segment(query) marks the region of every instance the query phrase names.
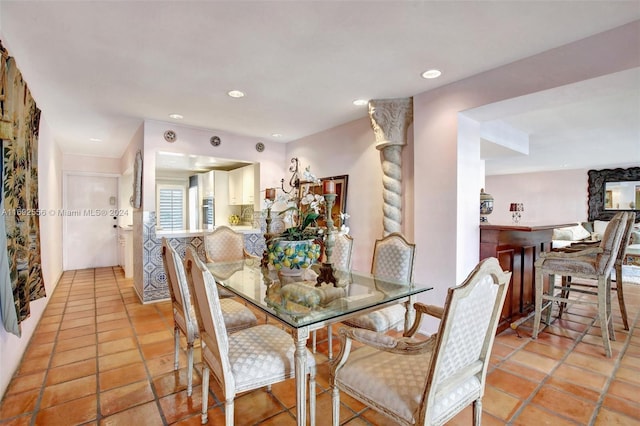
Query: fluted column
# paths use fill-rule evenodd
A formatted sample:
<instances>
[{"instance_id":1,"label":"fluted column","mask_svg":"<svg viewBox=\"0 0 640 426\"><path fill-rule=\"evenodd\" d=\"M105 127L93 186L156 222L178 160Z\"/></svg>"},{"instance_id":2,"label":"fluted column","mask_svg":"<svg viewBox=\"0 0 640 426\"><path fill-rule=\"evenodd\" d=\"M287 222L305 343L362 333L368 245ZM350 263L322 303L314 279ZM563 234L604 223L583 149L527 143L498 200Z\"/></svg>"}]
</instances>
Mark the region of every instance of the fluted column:
<instances>
[{"instance_id":1,"label":"fluted column","mask_svg":"<svg viewBox=\"0 0 640 426\"><path fill-rule=\"evenodd\" d=\"M402 98L400 99L373 100L369 101L369 114L376 140L376 148L381 151L381 163L383 174L383 199L384 203L383 210L383 216L384 236L394 232L402 232L402 148L407 142L407 130L413 119L412 98Z\"/></svg>"}]
</instances>

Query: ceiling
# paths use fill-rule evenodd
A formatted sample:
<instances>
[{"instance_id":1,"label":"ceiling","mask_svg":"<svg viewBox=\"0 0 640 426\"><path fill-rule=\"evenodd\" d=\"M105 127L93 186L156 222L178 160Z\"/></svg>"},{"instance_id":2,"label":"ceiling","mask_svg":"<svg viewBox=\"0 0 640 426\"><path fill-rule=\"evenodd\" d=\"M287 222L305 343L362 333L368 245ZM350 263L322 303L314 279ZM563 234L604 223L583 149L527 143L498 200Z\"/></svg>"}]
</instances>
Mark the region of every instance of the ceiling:
<instances>
[{"instance_id":1,"label":"ceiling","mask_svg":"<svg viewBox=\"0 0 640 426\"><path fill-rule=\"evenodd\" d=\"M144 119L172 122L169 113L183 114L180 124L241 134L269 141L288 142L366 116L368 107L352 105L354 99L378 99L411 96L640 19L640 1L390 1L255 1L4 1L0 2L0 30L4 44L14 56L58 144L65 153L120 157ZM610 139L620 142L622 157L605 159L613 164L640 162L640 81L637 71L561 92L563 101L558 103L555 90L527 100L472 112L491 120L502 120L530 135L530 156L492 157L487 162L487 174L508 173L522 161L526 171L544 170L550 166L536 159L550 155L565 168L593 167L588 162L605 160L601 155L588 154L592 145L611 148ZM444 71L441 77L429 81L419 75L431 67ZM237 100L226 95L232 89L242 90L247 96ZM571 159L559 158L559 146L571 154ZM567 93L581 92L568 102ZM596 90L601 96L584 96ZM607 92L613 81L614 92Z\"/></svg>"}]
</instances>

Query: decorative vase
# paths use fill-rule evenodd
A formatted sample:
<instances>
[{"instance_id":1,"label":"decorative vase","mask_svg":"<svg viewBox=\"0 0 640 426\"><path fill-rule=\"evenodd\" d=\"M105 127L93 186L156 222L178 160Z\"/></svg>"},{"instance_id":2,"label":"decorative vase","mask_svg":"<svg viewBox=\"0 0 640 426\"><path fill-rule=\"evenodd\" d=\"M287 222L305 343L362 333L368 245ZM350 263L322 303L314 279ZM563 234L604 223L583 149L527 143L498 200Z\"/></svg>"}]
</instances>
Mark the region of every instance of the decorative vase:
<instances>
[{"instance_id":1,"label":"decorative vase","mask_svg":"<svg viewBox=\"0 0 640 426\"><path fill-rule=\"evenodd\" d=\"M489 194L484 192L484 188L482 187L480 195L480 223L488 223L487 215L491 214L493 210L494 198Z\"/></svg>"},{"instance_id":2,"label":"decorative vase","mask_svg":"<svg viewBox=\"0 0 640 426\"><path fill-rule=\"evenodd\" d=\"M320 245L312 240L295 241L283 240L276 240L269 243L267 250L267 255L268 261L280 274L294 276L301 275L303 270L309 267L316 262L320 255L321 250Z\"/></svg>"}]
</instances>

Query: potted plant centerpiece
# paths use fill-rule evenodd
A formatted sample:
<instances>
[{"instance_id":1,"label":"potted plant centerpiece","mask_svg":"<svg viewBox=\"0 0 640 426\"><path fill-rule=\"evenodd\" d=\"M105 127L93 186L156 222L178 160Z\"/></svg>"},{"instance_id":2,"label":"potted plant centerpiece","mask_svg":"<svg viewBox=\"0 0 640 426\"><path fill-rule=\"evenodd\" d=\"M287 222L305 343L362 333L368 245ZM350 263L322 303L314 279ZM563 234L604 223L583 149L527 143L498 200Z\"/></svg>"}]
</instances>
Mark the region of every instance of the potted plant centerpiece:
<instances>
[{"instance_id":1,"label":"potted plant centerpiece","mask_svg":"<svg viewBox=\"0 0 640 426\"><path fill-rule=\"evenodd\" d=\"M302 181L298 175L298 159L294 158L290 169L293 173L290 183L291 188L288 192L282 189L289 207L278 214L286 217L290 226L279 234L269 236L267 243L266 256L268 263L280 273L284 275L300 275L304 270L314 264L320 257L324 230L317 225L317 221L322 215L322 209L324 205L324 200L322 196L310 192L309 188L320 184L320 180L313 176L307 167L304 172Z\"/></svg>"}]
</instances>

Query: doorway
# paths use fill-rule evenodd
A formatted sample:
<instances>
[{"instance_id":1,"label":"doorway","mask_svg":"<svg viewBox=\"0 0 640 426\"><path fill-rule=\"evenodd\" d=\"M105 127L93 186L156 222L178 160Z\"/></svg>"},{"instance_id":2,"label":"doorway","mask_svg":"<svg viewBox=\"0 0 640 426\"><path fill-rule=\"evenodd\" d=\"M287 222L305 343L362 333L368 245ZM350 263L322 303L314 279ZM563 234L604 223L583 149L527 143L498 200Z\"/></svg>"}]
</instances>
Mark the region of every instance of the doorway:
<instances>
[{"instance_id":1,"label":"doorway","mask_svg":"<svg viewBox=\"0 0 640 426\"><path fill-rule=\"evenodd\" d=\"M105 175L66 174L64 183L63 200L64 209L60 212L63 217L63 270L71 270L111 266L117 265L118 208L118 177Z\"/></svg>"}]
</instances>

